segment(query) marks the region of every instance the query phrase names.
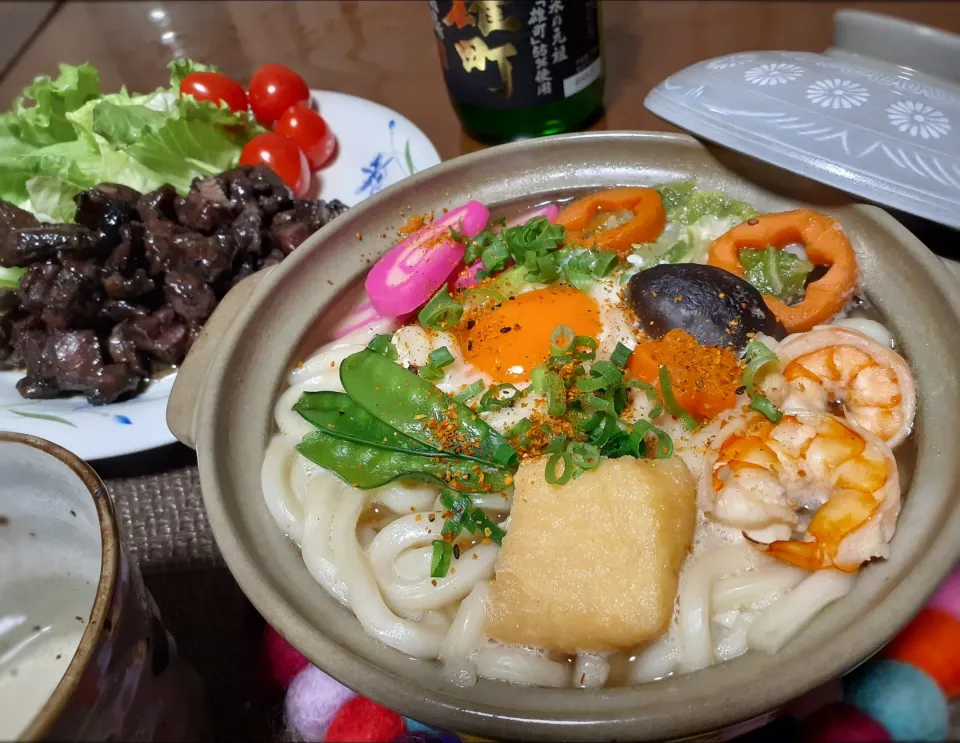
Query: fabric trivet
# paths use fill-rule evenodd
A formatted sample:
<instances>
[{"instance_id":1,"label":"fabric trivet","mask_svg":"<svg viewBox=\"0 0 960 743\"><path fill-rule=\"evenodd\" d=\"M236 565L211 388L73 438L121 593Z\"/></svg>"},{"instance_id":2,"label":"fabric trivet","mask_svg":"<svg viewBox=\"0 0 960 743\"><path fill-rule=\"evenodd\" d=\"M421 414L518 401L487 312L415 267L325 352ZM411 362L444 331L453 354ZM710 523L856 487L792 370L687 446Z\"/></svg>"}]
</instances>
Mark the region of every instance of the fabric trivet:
<instances>
[{"instance_id":1,"label":"fabric trivet","mask_svg":"<svg viewBox=\"0 0 960 743\"><path fill-rule=\"evenodd\" d=\"M843 679L843 700L830 703L798 718L786 716L771 725L776 728L775 740L802 743L878 743L882 741L945 741L949 730L949 701L960 697L960 569L958 565L919 614L894 639L880 654ZM410 743L454 743L479 739L436 730L398 714L347 689L307 661L268 625L262 638L267 675L276 684L289 679L285 703L285 719L293 737L298 740L337 743L348 741L406 741ZM764 729L746 737L762 738Z\"/></svg>"}]
</instances>

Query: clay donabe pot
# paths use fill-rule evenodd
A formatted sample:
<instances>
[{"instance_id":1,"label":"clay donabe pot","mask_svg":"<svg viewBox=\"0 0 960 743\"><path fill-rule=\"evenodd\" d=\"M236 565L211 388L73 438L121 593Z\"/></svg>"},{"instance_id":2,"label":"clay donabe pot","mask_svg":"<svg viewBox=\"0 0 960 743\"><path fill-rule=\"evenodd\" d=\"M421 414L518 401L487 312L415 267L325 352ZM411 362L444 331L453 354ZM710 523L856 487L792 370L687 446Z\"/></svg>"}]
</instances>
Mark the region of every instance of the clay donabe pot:
<instances>
[{"instance_id":1,"label":"clay donabe pot","mask_svg":"<svg viewBox=\"0 0 960 743\"><path fill-rule=\"evenodd\" d=\"M502 146L455 159L411 177L359 205L311 237L283 263L242 283L220 306L180 371L168 408L168 422L178 438L198 450L203 496L216 540L238 584L265 618L317 665L348 686L404 714L440 727L502 739L659 740L722 730L727 737L816 686L853 668L879 649L913 616L960 555L960 439L956 434L960 397L955 373L960 367L960 347L954 337L960 324L960 288L941 262L890 216L876 207L853 204L840 192L728 152L711 150L685 135L609 132L553 137ZM395 242L398 227L411 215L453 208L473 198L490 206L623 185L644 185L693 176L702 188L718 188L767 212L807 206L835 216L857 250L864 290L897 335L916 375L920 398L915 438L916 461L889 559L867 566L852 593L829 607L775 656L753 652L702 671L639 686L585 690L523 687L486 680L464 690L445 681L438 664L412 659L368 637L355 618L311 578L295 545L278 529L265 504L260 485L261 463L273 426L272 409L291 366L320 344L371 264Z\"/></svg>"}]
</instances>

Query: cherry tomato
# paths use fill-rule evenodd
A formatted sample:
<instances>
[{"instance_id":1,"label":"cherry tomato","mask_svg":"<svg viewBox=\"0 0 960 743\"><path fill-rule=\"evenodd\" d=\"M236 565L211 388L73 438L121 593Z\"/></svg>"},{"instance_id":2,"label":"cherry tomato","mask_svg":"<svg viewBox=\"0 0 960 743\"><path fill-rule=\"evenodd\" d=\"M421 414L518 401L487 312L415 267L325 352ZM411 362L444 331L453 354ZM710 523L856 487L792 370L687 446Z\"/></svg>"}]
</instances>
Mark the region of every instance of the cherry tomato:
<instances>
[{"instance_id":1,"label":"cherry tomato","mask_svg":"<svg viewBox=\"0 0 960 743\"><path fill-rule=\"evenodd\" d=\"M201 71L188 74L182 81L180 87L180 96L190 95L199 101L211 101L220 106L220 101L224 101L233 112L245 112L248 108L247 96L242 86L225 75L215 72Z\"/></svg>"},{"instance_id":2,"label":"cherry tomato","mask_svg":"<svg viewBox=\"0 0 960 743\"><path fill-rule=\"evenodd\" d=\"M311 174L306 156L301 151L293 140L268 131L254 138L242 150L239 162L240 166L249 165L265 164L273 170L293 192L294 196L299 198L304 196L309 188Z\"/></svg>"},{"instance_id":3,"label":"cherry tomato","mask_svg":"<svg viewBox=\"0 0 960 743\"><path fill-rule=\"evenodd\" d=\"M256 118L263 125L271 129L287 109L296 104L308 101L310 96L309 89L306 83L298 74L281 64L272 63L264 65L256 71L251 79L248 93L251 107Z\"/></svg>"},{"instance_id":4,"label":"cherry tomato","mask_svg":"<svg viewBox=\"0 0 960 743\"><path fill-rule=\"evenodd\" d=\"M306 156L312 169L317 170L325 164L333 154L336 147L336 139L323 118L316 112L305 105L299 104L289 108L278 121L274 129L275 133L288 137L297 143Z\"/></svg>"}]
</instances>

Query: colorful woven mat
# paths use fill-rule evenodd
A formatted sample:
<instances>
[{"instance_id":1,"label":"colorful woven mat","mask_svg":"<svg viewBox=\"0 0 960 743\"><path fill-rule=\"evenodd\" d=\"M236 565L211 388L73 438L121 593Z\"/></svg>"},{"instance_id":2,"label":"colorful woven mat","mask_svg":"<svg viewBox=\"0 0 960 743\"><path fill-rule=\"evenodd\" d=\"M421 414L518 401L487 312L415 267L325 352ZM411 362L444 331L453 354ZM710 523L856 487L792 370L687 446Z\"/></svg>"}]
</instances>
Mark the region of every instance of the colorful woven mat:
<instances>
[{"instance_id":1,"label":"colorful woven mat","mask_svg":"<svg viewBox=\"0 0 960 743\"><path fill-rule=\"evenodd\" d=\"M883 741L945 741L949 733L949 701L960 697L960 569L959 565L913 621L876 657L843 679L841 700L781 717L774 725L776 729L771 740L805 743L877 743ZM337 743L377 742L448 743L479 740L471 736L436 730L396 713L344 687L309 662L268 626L265 630L263 652L270 679L276 687L285 689L285 719L292 736L298 740Z\"/></svg>"}]
</instances>

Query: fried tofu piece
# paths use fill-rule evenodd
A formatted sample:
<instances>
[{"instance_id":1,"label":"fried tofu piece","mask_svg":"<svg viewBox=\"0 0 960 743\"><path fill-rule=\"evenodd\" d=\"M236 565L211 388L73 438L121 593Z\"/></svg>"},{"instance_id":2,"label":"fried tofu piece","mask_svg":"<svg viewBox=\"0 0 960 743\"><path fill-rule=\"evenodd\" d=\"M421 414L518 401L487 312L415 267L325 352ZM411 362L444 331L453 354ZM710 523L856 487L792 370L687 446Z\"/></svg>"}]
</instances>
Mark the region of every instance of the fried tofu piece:
<instances>
[{"instance_id":1,"label":"fried tofu piece","mask_svg":"<svg viewBox=\"0 0 960 743\"><path fill-rule=\"evenodd\" d=\"M644 460L627 457L602 461L599 466L562 486L549 485L544 478L546 457L524 462L515 477L516 486L509 529L503 541L488 605L486 634L503 642L565 652L625 650L664 633L673 613L680 567L692 543L696 521L696 484L686 465L677 457L667 460Z\"/></svg>"}]
</instances>

